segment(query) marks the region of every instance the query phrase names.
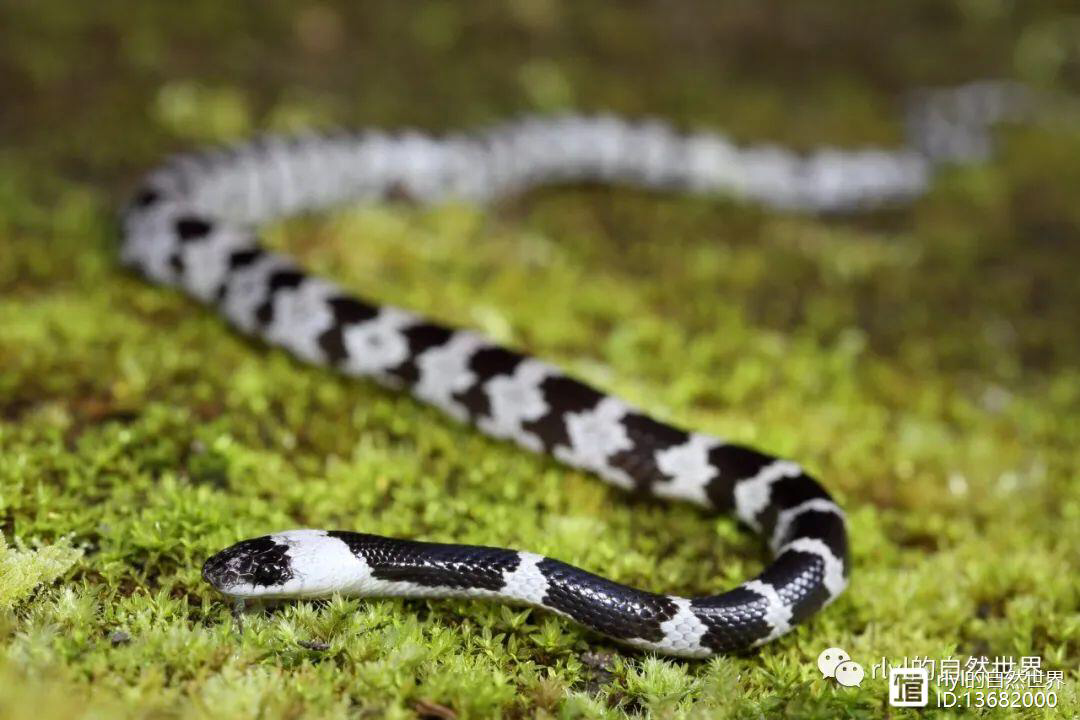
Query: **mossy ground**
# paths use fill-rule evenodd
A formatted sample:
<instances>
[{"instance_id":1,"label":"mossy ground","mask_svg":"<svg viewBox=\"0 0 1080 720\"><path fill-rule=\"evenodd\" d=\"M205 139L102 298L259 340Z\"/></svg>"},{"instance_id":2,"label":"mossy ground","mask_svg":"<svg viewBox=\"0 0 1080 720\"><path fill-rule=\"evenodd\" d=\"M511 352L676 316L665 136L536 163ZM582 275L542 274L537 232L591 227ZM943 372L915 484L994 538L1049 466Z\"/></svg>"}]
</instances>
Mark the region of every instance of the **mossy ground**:
<instances>
[{"instance_id":1,"label":"mossy ground","mask_svg":"<svg viewBox=\"0 0 1080 720\"><path fill-rule=\"evenodd\" d=\"M762 567L764 549L729 519L628 499L591 478L485 438L406 398L308 366L236 336L212 313L118 268L113 210L139 173L173 150L259 131L335 123L461 127L563 106L649 114L795 145L893 143L900 137L895 93L916 85L1007 74L1059 92L1077 81L1076 17L1045 3L881 3L872 10L835 0L803 7L711 3L565 6L546 0L472 4L228 3L184 3L4 3L0 8L0 529L0 717L522 717L865 717L918 715L888 708L882 679L849 690L821 681L814 662L820 649L839 644L866 665L883 656L1039 655L1067 676L1057 709L1033 716L1076 717L1080 640L1080 332L1080 129L1063 114L1002 133L1003 149L990 164L948 171L914 207L853 219L781 215L719 199L659 197L617 189L554 188L490 208L377 206L292 222L271 231L272 241L369 297L408 306L530 350L664 417L798 459L823 479L849 512L855 568L851 589L825 613L757 653L695 663L630 654L546 614L464 602L331 600L248 614L241 632L198 571L206 555L240 537L296 526L326 526L427 539L504 545L540 551L644 588L698 594L732 585ZM596 653L613 653L605 669L594 668Z\"/></svg>"}]
</instances>

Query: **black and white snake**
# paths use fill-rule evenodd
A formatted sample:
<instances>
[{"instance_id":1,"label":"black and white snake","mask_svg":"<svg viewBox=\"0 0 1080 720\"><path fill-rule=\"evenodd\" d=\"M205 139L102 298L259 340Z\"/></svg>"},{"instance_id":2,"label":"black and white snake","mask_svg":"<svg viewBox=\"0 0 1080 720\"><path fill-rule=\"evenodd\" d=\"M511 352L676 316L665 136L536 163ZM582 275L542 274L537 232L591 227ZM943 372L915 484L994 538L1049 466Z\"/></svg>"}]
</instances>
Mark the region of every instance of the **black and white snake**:
<instances>
[{"instance_id":1,"label":"black and white snake","mask_svg":"<svg viewBox=\"0 0 1080 720\"><path fill-rule=\"evenodd\" d=\"M740 148L714 133L680 135L658 122L631 122L611 117L527 118L478 133L432 138L413 132L334 134L259 140L238 146L176 157L147 176L124 213L123 261L153 281L179 288L219 310L237 329L286 349L301 359L403 389L488 433L586 470L623 489L688 501L713 511L730 511L767 539L775 558L758 577L722 594L695 598L660 595L625 586L551 558L509 549L426 543L350 532L303 529L242 541L208 559L202 576L222 593L238 598L296 598L332 595L489 598L546 608L629 645L672 655L700 658L766 643L837 598L846 586L850 567L844 515L822 487L796 464L738 444L670 426L521 352L499 347L473 331L451 329L404 310L363 301L326 279L309 275L289 258L262 248L251 226L292 213L395 193L426 204L453 198L484 203L543 184L586 181L614 182L656 189L731 194L779 208L815 211L851 210L910 198L921 192L938 162L982 155L987 149L986 125L1008 114L1017 91L1013 86L983 83L935 93L914 106L911 142L900 150L822 151L804 156L772 146Z\"/></svg>"}]
</instances>

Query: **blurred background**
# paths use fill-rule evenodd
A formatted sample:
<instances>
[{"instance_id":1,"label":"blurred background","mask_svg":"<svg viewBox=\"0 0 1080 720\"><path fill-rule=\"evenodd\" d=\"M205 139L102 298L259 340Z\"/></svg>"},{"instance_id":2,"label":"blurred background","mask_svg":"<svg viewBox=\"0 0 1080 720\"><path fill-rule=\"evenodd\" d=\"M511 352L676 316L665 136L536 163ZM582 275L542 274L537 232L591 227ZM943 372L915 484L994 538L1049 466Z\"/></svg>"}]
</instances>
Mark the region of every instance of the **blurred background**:
<instances>
[{"instance_id":1,"label":"blurred background","mask_svg":"<svg viewBox=\"0 0 1080 720\"><path fill-rule=\"evenodd\" d=\"M681 125L724 128L739 139L771 139L786 145L889 143L898 140L898 100L910 88L1003 77L1053 89L1075 89L1080 80L1080 21L1065 2L886 2L869 9L857 3L693 2L561 3L550 0L461 3L442 0L407 3L190 2L186 4L105 2L89 6L72 2L4 0L0 73L4 100L0 128L7 145L52 155L70 171L113 177L156 161L164 148L242 135L265 128L284 129L334 124L455 128L481 125L522 113L570 108L666 117Z\"/></svg>"},{"instance_id":2,"label":"blurred background","mask_svg":"<svg viewBox=\"0 0 1080 720\"><path fill-rule=\"evenodd\" d=\"M367 126L437 130L479 127L530 112L548 113L569 109L666 118L682 129L717 129L742 142L772 142L804 151L819 146L898 146L904 141L904 101L912 90L988 78L1020 81L1059 100L1000 148L998 161L1010 167L1001 177L987 228L963 230L987 247L1024 245L1037 254L995 263L1033 263L1007 282L1029 283L1031 309L1040 315L1070 310L1076 304L1048 300L1045 274L1061 268L1059 254L1073 255L1077 231L1076 92L1080 82L1080 14L1064 2L887 2L868 9L856 3L832 1L793 6L769 2L653 2L578 4L543 0L461 3L439 0L411 3L190 2L185 4L3 0L0 27L0 156L9 177L20 172L44 201L60 181L74 181L116 207L139 175L171 152L248 137L256 132ZM1076 351L1075 334L1032 328L1018 333L1041 358ZM982 183L989 193L986 176L953 174L943 182Z\"/></svg>"}]
</instances>

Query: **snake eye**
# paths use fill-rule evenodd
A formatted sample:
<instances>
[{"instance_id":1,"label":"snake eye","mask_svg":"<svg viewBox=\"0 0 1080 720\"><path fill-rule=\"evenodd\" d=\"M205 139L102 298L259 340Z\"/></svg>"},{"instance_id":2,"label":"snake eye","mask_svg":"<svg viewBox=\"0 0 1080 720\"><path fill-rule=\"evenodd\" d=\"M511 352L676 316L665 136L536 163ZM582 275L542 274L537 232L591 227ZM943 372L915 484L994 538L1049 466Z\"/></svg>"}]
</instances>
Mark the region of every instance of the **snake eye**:
<instances>
[{"instance_id":1,"label":"snake eye","mask_svg":"<svg viewBox=\"0 0 1080 720\"><path fill-rule=\"evenodd\" d=\"M255 568L254 579L257 584L267 586L279 584L282 575L278 568L272 565L266 564L260 564Z\"/></svg>"}]
</instances>

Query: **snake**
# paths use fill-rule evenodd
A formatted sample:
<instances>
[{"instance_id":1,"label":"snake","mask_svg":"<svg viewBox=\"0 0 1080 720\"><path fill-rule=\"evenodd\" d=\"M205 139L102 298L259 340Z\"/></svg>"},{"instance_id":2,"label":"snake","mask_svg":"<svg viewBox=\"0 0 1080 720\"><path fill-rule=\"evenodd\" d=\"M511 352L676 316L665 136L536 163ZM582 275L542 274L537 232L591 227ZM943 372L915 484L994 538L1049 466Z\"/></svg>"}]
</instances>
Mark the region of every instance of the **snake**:
<instances>
[{"instance_id":1,"label":"snake","mask_svg":"<svg viewBox=\"0 0 1080 720\"><path fill-rule=\"evenodd\" d=\"M638 495L689 502L711 513L730 513L767 542L772 558L758 576L720 594L687 598L637 589L550 557L515 549L426 542L342 530L294 529L240 541L206 559L201 576L217 591L237 601L328 597L481 598L542 608L634 649L697 659L755 648L782 635L841 596L850 579L851 563L845 514L820 483L796 463L749 446L667 423L520 350L503 347L474 330L453 328L407 310L366 300L259 243L258 226L291 215L351 203L404 197L420 205L457 201L486 204L550 184L609 183L656 191L728 196L787 212L848 212L906 202L924 192L937 166L986 154L989 127L1016 107L1014 87L985 81L932 93L912 106L908 142L898 148L824 149L799 153L773 145L739 145L716 131L679 132L663 121L602 115L526 116L487 128L435 136L412 130L331 131L272 136L175 155L145 176L122 211L121 261L154 283L173 287L214 308L239 332L284 349L300 360L402 390L495 438L509 440Z\"/></svg>"}]
</instances>

